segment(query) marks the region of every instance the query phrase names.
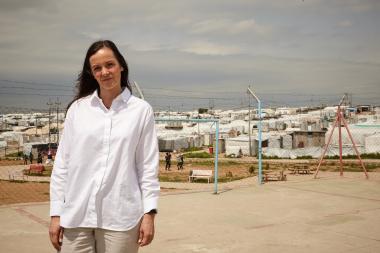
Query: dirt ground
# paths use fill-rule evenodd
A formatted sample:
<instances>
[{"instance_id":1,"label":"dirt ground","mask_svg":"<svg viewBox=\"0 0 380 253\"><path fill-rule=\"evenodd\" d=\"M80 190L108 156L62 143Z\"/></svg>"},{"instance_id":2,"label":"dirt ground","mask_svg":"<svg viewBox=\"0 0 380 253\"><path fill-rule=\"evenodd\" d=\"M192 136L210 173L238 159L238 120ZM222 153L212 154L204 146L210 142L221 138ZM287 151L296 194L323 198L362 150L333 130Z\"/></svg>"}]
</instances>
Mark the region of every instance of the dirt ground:
<instances>
[{"instance_id":1,"label":"dirt ground","mask_svg":"<svg viewBox=\"0 0 380 253\"><path fill-rule=\"evenodd\" d=\"M49 201L49 183L20 182L0 181L0 205L9 204L19 203L36 202L40 202Z\"/></svg>"},{"instance_id":2,"label":"dirt ground","mask_svg":"<svg viewBox=\"0 0 380 253\"><path fill-rule=\"evenodd\" d=\"M0 180L0 205L15 204L20 203L43 202L49 201L49 183L23 182L13 182L2 180ZM162 193L179 191L176 189L171 189L161 188Z\"/></svg>"},{"instance_id":3,"label":"dirt ground","mask_svg":"<svg viewBox=\"0 0 380 253\"><path fill-rule=\"evenodd\" d=\"M1 159L0 162L0 166L16 165L22 165L24 164L23 160L13 160ZM29 165L29 162L28 163Z\"/></svg>"}]
</instances>

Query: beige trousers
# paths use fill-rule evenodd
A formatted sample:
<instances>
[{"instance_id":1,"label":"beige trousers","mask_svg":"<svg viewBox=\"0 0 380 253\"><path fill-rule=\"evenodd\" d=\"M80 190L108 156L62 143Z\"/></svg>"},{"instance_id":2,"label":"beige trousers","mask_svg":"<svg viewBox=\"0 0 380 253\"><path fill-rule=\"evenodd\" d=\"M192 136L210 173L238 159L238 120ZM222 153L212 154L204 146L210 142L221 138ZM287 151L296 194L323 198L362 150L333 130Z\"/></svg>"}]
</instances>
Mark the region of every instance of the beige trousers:
<instances>
[{"instance_id":1,"label":"beige trousers","mask_svg":"<svg viewBox=\"0 0 380 253\"><path fill-rule=\"evenodd\" d=\"M138 241L140 222L136 227L130 230L126 231L116 231L108 230L97 228L64 228L63 240L61 249L61 253L137 253L139 246L137 242Z\"/></svg>"}]
</instances>

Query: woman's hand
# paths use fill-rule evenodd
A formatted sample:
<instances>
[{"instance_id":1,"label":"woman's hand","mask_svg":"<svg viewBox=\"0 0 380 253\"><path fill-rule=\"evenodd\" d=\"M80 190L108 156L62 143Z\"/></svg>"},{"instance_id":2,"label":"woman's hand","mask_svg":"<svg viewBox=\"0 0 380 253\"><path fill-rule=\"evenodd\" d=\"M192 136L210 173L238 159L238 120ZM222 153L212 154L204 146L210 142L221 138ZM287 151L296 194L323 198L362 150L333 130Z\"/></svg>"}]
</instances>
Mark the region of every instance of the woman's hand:
<instances>
[{"instance_id":1,"label":"woman's hand","mask_svg":"<svg viewBox=\"0 0 380 253\"><path fill-rule=\"evenodd\" d=\"M52 216L51 219L49 230L50 239L52 244L56 250L60 251L62 243L63 233L63 229L60 225L60 217L58 216Z\"/></svg>"},{"instance_id":2,"label":"woman's hand","mask_svg":"<svg viewBox=\"0 0 380 253\"><path fill-rule=\"evenodd\" d=\"M155 214L153 213L149 214L149 213L145 214L144 215L142 221L140 225L139 234L138 244L142 247L147 245L151 243L154 237L154 222Z\"/></svg>"}]
</instances>

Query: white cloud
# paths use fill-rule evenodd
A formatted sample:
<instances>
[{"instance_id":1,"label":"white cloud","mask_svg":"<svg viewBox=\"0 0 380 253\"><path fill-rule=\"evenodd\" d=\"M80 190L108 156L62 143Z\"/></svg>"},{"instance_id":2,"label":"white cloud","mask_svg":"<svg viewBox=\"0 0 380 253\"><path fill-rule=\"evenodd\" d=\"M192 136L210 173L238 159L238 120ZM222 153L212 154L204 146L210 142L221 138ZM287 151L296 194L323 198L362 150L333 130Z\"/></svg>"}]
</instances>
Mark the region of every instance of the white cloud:
<instances>
[{"instance_id":1,"label":"white cloud","mask_svg":"<svg viewBox=\"0 0 380 253\"><path fill-rule=\"evenodd\" d=\"M356 12L367 12L371 10L380 10L380 2L377 0L363 0L359 1L355 0L344 0L346 1L341 1L343 6L343 4L346 4L352 10Z\"/></svg>"},{"instance_id":2,"label":"white cloud","mask_svg":"<svg viewBox=\"0 0 380 253\"><path fill-rule=\"evenodd\" d=\"M86 38L92 39L93 40L97 40L101 38L102 36L98 33L93 32L89 32L83 31L85 32L80 32L80 34L84 36Z\"/></svg>"},{"instance_id":3,"label":"white cloud","mask_svg":"<svg viewBox=\"0 0 380 253\"><path fill-rule=\"evenodd\" d=\"M209 20L204 20L194 24L191 29L191 33L196 34L208 34L212 33L217 34L224 34L235 35L243 33L255 32L261 34L269 34L272 30L270 26L265 26L257 24L254 19L238 20L238 21L230 19L207 19Z\"/></svg>"},{"instance_id":4,"label":"white cloud","mask_svg":"<svg viewBox=\"0 0 380 253\"><path fill-rule=\"evenodd\" d=\"M352 25L351 21L347 20L344 20L340 22L339 21L338 26L343 27L351 27Z\"/></svg>"},{"instance_id":5,"label":"white cloud","mask_svg":"<svg viewBox=\"0 0 380 253\"><path fill-rule=\"evenodd\" d=\"M193 42L181 49L179 50L188 53L192 53L200 55L221 55L223 56L228 55L232 55L240 53L242 51L238 48L239 47L218 45L213 43L207 42Z\"/></svg>"}]
</instances>

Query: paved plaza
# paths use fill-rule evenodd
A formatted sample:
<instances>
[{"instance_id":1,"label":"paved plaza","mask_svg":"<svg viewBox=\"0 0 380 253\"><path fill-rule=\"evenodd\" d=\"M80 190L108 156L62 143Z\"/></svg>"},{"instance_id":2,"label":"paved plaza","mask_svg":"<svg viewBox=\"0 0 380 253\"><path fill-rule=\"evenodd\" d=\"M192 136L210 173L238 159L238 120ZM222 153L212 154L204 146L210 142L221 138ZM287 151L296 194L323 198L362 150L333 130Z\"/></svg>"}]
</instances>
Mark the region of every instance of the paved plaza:
<instances>
[{"instance_id":1,"label":"paved plaza","mask_svg":"<svg viewBox=\"0 0 380 253\"><path fill-rule=\"evenodd\" d=\"M370 180L366 180L362 173L345 173L343 178L336 173L321 172L320 179L315 180L310 176L290 176L286 182L273 182L258 186L256 178L219 185L220 194L213 194L213 184L162 183L162 187L179 189L172 192L164 192L160 198L159 213L157 217L156 236L154 242L148 247L141 249L142 253L161 253L209 252L213 253L236 252L242 253L261 252L281 252L285 253L310 252L380 252L380 173L370 173ZM48 238L49 203L30 203L6 206L0 206L0 252L54 252Z\"/></svg>"}]
</instances>

